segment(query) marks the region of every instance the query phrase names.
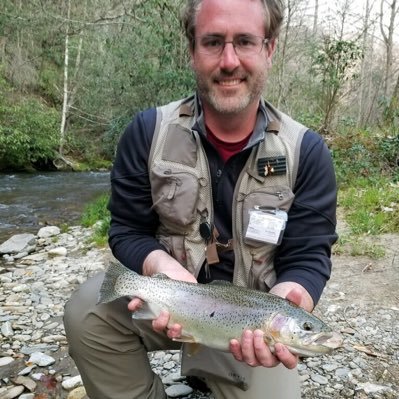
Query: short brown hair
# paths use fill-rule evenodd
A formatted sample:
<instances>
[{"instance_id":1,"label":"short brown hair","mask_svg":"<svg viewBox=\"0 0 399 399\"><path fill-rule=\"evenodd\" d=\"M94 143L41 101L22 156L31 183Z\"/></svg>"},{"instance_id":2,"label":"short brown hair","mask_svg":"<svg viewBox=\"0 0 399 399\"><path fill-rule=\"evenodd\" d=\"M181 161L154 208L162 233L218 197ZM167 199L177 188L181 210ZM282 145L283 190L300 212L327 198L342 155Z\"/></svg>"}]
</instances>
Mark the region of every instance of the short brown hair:
<instances>
[{"instance_id":1,"label":"short brown hair","mask_svg":"<svg viewBox=\"0 0 399 399\"><path fill-rule=\"evenodd\" d=\"M262 2L265 13L265 27L266 37L270 39L274 38L278 36L283 19L283 7L282 0L257 0ZM195 45L195 31L196 17L201 7L203 0L188 0L182 14L182 24L190 46L193 49Z\"/></svg>"}]
</instances>

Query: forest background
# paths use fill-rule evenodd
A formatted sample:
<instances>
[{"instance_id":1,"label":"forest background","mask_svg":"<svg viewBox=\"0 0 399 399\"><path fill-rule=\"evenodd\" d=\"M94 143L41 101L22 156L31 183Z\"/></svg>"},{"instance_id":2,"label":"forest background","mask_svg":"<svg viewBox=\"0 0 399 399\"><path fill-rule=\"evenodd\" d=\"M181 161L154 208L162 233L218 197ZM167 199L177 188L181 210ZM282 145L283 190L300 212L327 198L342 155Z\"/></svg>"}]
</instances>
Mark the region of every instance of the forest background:
<instances>
[{"instance_id":1,"label":"forest background","mask_svg":"<svg viewBox=\"0 0 399 399\"><path fill-rule=\"evenodd\" d=\"M112 162L118 138L135 113L148 107L163 104L192 93L195 85L189 62L186 42L179 21L182 0L1 0L0 5L0 171L71 169L76 170L107 168ZM346 211L348 218L353 217L358 234L399 230L399 0L354 1L344 0L285 0L285 19L265 96L274 105L323 135L332 152L341 191L340 203Z\"/></svg>"}]
</instances>

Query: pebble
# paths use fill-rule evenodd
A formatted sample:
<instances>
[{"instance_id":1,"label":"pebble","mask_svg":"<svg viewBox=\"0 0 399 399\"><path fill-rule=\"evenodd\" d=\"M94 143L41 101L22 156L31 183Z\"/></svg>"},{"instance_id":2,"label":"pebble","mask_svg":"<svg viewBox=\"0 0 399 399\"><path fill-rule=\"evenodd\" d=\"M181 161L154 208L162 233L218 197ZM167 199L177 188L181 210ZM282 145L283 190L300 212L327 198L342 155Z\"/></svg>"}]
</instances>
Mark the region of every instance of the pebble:
<instances>
[{"instance_id":1,"label":"pebble","mask_svg":"<svg viewBox=\"0 0 399 399\"><path fill-rule=\"evenodd\" d=\"M96 272L104 269L109 250L94 247L88 242L93 230L80 227L71 227L68 232L61 234L58 227L46 226L34 237L28 237L25 247L19 242L20 250L4 254L0 262L0 398L32 399L40 396L39 387L44 384L58 386L60 393L57 399L82 399L87 397L79 373L65 353L65 359L56 354L68 347L62 322L64 304L76 287ZM314 313L344 335L346 345L330 355L301 359L298 366L302 388L302 399L356 398L385 399L399 398L399 334L399 313L397 307L385 307L381 304L364 304L350 303L348 294L340 292L340 287L332 284L326 290ZM157 351L148 354L153 369L160 377L170 398L195 399L214 399L211 393L202 393L191 388L180 373L180 351ZM64 360L72 364L70 371L65 370ZM376 355L371 356L358 348L366 348ZM7 374L6 370L13 370L13 374ZM30 385L27 389L22 381ZM27 380L17 380L23 377Z\"/></svg>"}]
</instances>

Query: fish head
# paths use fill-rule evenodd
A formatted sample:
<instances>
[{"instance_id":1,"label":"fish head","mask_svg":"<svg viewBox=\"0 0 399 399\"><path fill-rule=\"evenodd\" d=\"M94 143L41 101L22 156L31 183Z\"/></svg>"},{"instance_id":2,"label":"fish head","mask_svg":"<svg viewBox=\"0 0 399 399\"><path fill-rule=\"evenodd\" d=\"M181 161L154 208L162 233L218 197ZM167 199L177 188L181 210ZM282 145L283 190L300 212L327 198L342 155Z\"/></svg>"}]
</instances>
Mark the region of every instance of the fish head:
<instances>
[{"instance_id":1,"label":"fish head","mask_svg":"<svg viewBox=\"0 0 399 399\"><path fill-rule=\"evenodd\" d=\"M298 318L291 316L277 313L272 316L265 325L265 340L273 351L275 343L283 343L293 353L302 357L309 356L314 356L326 354L341 346L343 342L342 336L338 333L334 331L326 324L321 320L310 314L306 314L306 317Z\"/></svg>"}]
</instances>

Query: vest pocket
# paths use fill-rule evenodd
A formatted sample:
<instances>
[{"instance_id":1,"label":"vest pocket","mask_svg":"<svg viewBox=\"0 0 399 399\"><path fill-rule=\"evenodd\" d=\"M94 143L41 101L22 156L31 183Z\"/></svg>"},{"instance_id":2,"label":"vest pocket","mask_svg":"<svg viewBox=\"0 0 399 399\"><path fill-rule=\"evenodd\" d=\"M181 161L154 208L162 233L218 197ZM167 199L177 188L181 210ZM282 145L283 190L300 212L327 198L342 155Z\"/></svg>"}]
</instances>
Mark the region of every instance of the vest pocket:
<instances>
[{"instance_id":1,"label":"vest pocket","mask_svg":"<svg viewBox=\"0 0 399 399\"><path fill-rule=\"evenodd\" d=\"M195 212L199 194L199 184L197 176L188 172L168 167L162 167L156 164L151 171L151 188L153 203L153 209L159 214L160 218L166 219L174 224L182 226L186 226L194 222L197 216Z\"/></svg>"},{"instance_id":2,"label":"vest pocket","mask_svg":"<svg viewBox=\"0 0 399 399\"><path fill-rule=\"evenodd\" d=\"M250 216L250 211L255 209L264 207L266 208L283 210L287 212L291 206L295 196L290 188L286 186L269 186L250 193L243 198L242 215L242 234L244 242L251 247L258 248L267 245L273 246L273 244L258 241L245 237L248 228Z\"/></svg>"}]
</instances>

